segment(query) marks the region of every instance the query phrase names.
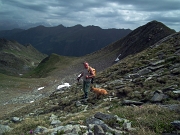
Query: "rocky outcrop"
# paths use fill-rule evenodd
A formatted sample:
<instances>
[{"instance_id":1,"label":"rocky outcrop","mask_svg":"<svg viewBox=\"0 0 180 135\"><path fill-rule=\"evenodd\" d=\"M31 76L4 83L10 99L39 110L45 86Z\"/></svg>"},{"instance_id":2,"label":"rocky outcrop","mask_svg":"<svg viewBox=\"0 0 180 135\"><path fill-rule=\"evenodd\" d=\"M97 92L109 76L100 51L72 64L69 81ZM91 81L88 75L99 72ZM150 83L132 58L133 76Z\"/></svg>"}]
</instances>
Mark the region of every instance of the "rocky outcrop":
<instances>
[{"instance_id":1,"label":"rocky outcrop","mask_svg":"<svg viewBox=\"0 0 180 135\"><path fill-rule=\"evenodd\" d=\"M117 134L121 134L126 133L126 132L131 130L135 130L135 129L131 127L131 123L129 120L122 118L119 117L115 115L102 113L101 112L97 112L95 115L86 119L84 124L82 123L74 124L70 124L74 122L69 122L69 124L63 125L63 124L56 115L52 114L49 118L50 123L49 128L40 125L35 128L35 130L25 131L23 132L31 132L30 134L38 135L39 134L47 134L55 135L58 133L72 135L70 134L77 135L81 134L84 135L88 135L92 134L96 135L103 134L110 134L114 133ZM12 130L13 129L6 125L0 125L1 131L1 133L7 132ZM20 123L22 121L18 121L22 118L13 117L11 121L8 122ZM25 116L27 117L22 119L26 119L29 117Z\"/></svg>"}]
</instances>

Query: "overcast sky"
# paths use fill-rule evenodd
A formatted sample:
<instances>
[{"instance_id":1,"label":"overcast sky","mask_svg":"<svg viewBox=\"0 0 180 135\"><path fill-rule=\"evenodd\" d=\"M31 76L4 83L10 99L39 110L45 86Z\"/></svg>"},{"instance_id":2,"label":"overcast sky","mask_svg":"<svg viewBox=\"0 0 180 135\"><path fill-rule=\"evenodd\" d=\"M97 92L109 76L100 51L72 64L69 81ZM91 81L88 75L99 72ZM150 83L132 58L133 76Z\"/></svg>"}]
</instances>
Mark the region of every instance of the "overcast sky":
<instances>
[{"instance_id":1,"label":"overcast sky","mask_svg":"<svg viewBox=\"0 0 180 135\"><path fill-rule=\"evenodd\" d=\"M0 0L0 29L10 29L16 27L24 27L30 24L33 26L33 24L47 24L50 26L56 26L61 24L66 27L70 27L75 25L80 24L84 26L93 25L98 26L104 29L111 28L116 28L120 29L122 28L129 29L133 30L140 26L144 25L152 20L156 20L163 23L172 29L175 29L177 32L180 31L180 0Z\"/></svg>"}]
</instances>

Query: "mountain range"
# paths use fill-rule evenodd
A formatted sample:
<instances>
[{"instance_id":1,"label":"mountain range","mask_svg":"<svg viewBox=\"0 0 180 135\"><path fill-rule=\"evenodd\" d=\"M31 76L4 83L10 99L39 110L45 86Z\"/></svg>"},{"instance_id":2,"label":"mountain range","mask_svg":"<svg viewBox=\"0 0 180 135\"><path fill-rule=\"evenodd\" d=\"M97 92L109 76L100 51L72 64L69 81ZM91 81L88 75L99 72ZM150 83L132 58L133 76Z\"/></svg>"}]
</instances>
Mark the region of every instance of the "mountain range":
<instances>
[{"instance_id":1,"label":"mountain range","mask_svg":"<svg viewBox=\"0 0 180 135\"><path fill-rule=\"evenodd\" d=\"M20 43L21 44L29 44L29 43L42 53L49 55L52 53L55 53L59 55L70 56L82 56L93 52L100 49L113 42L121 38L122 38L131 32L131 30L129 29L103 29L97 26L91 26L83 27L82 25L78 25L71 27L65 27L62 25L60 25L55 27L51 27L39 26L25 30L19 29L8 30L0 31L0 37L3 38L10 40L14 40Z\"/></svg>"}]
</instances>

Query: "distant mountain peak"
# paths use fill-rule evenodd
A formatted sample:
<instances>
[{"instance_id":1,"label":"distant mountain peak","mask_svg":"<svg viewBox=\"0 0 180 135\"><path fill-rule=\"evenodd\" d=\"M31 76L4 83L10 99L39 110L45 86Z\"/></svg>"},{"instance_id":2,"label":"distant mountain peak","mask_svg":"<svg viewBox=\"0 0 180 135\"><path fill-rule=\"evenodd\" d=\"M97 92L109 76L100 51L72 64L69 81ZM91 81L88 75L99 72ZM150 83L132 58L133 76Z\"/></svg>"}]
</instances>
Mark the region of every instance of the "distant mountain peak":
<instances>
[{"instance_id":1,"label":"distant mountain peak","mask_svg":"<svg viewBox=\"0 0 180 135\"><path fill-rule=\"evenodd\" d=\"M62 28L60 27L64 28L66 27L61 24L56 27L60 28Z\"/></svg>"},{"instance_id":2,"label":"distant mountain peak","mask_svg":"<svg viewBox=\"0 0 180 135\"><path fill-rule=\"evenodd\" d=\"M72 27L78 28L82 28L84 27L80 24L78 24Z\"/></svg>"}]
</instances>

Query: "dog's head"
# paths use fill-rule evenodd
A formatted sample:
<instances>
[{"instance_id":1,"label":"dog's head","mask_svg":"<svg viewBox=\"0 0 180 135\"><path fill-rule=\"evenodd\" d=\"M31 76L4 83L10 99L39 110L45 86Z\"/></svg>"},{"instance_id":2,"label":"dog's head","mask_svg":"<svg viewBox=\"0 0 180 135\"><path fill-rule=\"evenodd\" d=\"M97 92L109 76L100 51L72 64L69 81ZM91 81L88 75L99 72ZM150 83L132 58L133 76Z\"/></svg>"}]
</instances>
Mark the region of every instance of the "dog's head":
<instances>
[{"instance_id":1,"label":"dog's head","mask_svg":"<svg viewBox=\"0 0 180 135\"><path fill-rule=\"evenodd\" d=\"M94 87L92 86L90 86L90 91L93 91Z\"/></svg>"}]
</instances>

